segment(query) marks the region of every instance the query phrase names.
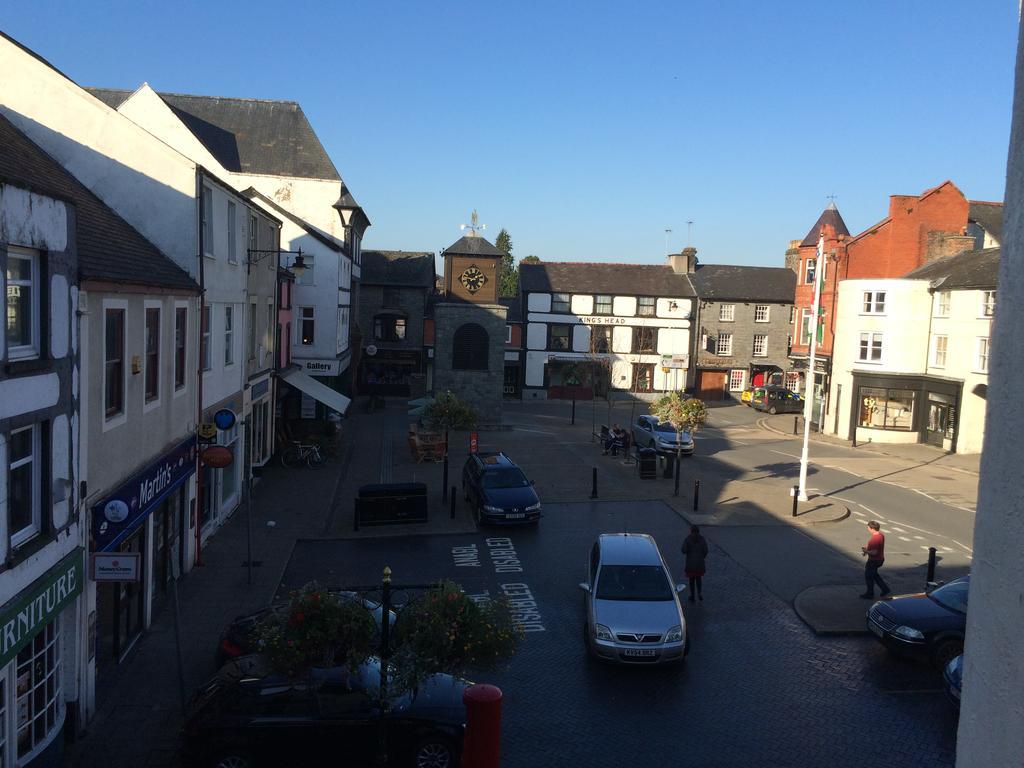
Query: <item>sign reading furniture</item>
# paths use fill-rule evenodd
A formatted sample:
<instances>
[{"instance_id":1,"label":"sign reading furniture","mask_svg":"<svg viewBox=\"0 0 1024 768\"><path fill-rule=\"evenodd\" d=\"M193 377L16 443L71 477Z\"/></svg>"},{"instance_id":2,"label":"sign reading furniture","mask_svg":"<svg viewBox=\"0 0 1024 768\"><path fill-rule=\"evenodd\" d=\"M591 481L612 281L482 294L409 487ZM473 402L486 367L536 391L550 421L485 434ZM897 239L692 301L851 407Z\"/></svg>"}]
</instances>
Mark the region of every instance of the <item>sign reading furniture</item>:
<instances>
[{"instance_id":1,"label":"sign reading furniture","mask_svg":"<svg viewBox=\"0 0 1024 768\"><path fill-rule=\"evenodd\" d=\"M83 549L78 547L11 601L0 609L0 670L13 659L23 647L29 643L42 628L59 616L63 609L72 602L81 592L83 584Z\"/></svg>"}]
</instances>

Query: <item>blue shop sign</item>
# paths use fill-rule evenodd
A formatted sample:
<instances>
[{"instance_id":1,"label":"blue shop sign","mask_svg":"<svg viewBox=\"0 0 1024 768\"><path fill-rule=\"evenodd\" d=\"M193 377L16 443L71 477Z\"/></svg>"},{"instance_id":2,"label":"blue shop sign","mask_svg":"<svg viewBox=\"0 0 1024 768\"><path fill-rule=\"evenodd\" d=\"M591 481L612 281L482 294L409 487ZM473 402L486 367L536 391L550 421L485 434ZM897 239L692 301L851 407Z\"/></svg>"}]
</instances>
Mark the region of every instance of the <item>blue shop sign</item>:
<instances>
[{"instance_id":1,"label":"blue shop sign","mask_svg":"<svg viewBox=\"0 0 1024 768\"><path fill-rule=\"evenodd\" d=\"M92 522L93 552L116 551L117 546L145 521L146 516L195 471L196 439L193 435L178 445L159 459L134 475L113 493L92 507Z\"/></svg>"}]
</instances>

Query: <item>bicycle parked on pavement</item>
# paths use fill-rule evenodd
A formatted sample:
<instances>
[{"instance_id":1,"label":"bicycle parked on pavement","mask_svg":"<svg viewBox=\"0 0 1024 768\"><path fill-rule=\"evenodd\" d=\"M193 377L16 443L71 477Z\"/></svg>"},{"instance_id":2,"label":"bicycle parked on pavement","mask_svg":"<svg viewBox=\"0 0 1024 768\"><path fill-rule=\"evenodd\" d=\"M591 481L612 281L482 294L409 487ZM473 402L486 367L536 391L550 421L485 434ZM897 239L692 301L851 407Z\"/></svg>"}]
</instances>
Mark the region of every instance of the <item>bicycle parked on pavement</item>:
<instances>
[{"instance_id":1,"label":"bicycle parked on pavement","mask_svg":"<svg viewBox=\"0 0 1024 768\"><path fill-rule=\"evenodd\" d=\"M292 468L304 463L307 467L314 469L322 467L326 463L326 458L317 444L296 442L284 449L280 457L281 464L287 468Z\"/></svg>"}]
</instances>

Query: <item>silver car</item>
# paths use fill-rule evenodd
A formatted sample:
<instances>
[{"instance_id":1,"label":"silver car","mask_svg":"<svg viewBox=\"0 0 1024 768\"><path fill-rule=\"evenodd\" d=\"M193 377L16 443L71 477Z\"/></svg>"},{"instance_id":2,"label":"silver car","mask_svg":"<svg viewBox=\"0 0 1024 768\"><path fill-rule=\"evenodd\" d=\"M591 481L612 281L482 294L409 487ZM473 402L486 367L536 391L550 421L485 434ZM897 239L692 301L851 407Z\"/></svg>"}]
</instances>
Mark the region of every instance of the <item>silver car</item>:
<instances>
[{"instance_id":1,"label":"silver car","mask_svg":"<svg viewBox=\"0 0 1024 768\"><path fill-rule=\"evenodd\" d=\"M595 658L624 663L655 664L682 660L689 650L686 622L678 595L686 588L685 584L673 584L669 571L653 538L646 534L601 534L592 548L588 569L588 580L578 585L586 594L586 614L585 637L588 650Z\"/></svg>"},{"instance_id":2,"label":"silver car","mask_svg":"<svg viewBox=\"0 0 1024 768\"><path fill-rule=\"evenodd\" d=\"M649 415L642 415L637 419L632 428L633 443L639 448L651 448L656 450L660 453L669 453L674 454L678 451L684 455L690 455L694 453L695 446L692 434L687 431L682 431L680 440L680 435L670 423L660 423L657 417Z\"/></svg>"}]
</instances>

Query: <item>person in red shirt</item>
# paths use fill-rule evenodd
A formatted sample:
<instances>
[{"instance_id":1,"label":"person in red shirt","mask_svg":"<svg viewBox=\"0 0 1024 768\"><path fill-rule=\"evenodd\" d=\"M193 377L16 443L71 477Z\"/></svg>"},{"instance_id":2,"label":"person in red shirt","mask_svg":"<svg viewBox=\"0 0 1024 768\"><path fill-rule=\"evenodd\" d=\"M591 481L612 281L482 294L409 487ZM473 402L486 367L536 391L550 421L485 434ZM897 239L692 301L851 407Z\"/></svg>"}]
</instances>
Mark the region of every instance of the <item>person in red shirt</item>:
<instances>
[{"instance_id":1,"label":"person in red shirt","mask_svg":"<svg viewBox=\"0 0 1024 768\"><path fill-rule=\"evenodd\" d=\"M890 594L891 590L884 580L879 576L878 571L884 562L884 554L885 538L880 529L880 524L875 521L871 521L866 524L871 535L866 547L862 547L862 554L867 557L865 572L866 592L859 596L863 599L874 599L874 587L876 582L881 591L879 595L883 598Z\"/></svg>"}]
</instances>

